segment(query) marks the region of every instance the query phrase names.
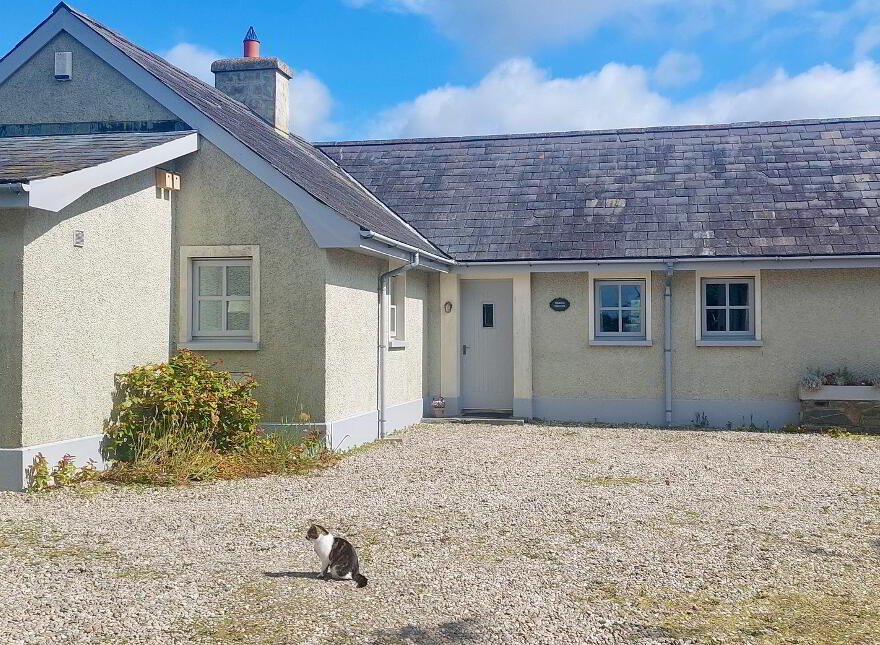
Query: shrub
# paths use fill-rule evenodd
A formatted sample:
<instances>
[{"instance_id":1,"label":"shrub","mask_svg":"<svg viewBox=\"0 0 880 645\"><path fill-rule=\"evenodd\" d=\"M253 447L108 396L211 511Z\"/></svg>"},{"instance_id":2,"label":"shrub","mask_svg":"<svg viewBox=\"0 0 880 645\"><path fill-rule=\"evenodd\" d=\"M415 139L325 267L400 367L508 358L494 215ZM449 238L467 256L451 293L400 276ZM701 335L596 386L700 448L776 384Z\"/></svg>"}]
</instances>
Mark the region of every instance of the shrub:
<instances>
[{"instance_id":1,"label":"shrub","mask_svg":"<svg viewBox=\"0 0 880 645\"><path fill-rule=\"evenodd\" d=\"M106 445L111 456L117 460L130 461L147 449L161 451L163 436L169 432L173 435L168 441L179 441L181 434L192 433L191 441L204 442L214 450L223 451L246 447L257 439L258 403L251 395L257 384L251 376L239 383L225 370L214 369L217 363L209 363L204 357L184 349L167 362L136 367L130 371L116 376L118 395L121 399L116 411L116 419L107 429Z\"/></svg>"}]
</instances>

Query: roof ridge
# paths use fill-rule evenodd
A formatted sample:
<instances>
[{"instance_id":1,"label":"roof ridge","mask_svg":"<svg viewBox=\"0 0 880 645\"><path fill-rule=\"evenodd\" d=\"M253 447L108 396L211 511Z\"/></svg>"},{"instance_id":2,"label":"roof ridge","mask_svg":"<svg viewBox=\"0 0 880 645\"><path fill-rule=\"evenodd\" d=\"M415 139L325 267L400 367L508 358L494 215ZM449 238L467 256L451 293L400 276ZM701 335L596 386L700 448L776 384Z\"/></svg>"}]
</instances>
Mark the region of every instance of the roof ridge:
<instances>
[{"instance_id":1,"label":"roof ridge","mask_svg":"<svg viewBox=\"0 0 880 645\"><path fill-rule=\"evenodd\" d=\"M880 122L880 116L857 116L855 117L834 117L810 119L767 121L750 121L726 123L635 127L629 128L540 132L479 135L469 135L445 137L425 137L331 141L314 142L313 145L318 148L326 146L343 146L394 145L406 143L442 143L546 138L563 138L583 136L602 136L624 134L641 134L671 132L704 131L761 128L780 128L813 125L825 125L839 123Z\"/></svg>"}]
</instances>

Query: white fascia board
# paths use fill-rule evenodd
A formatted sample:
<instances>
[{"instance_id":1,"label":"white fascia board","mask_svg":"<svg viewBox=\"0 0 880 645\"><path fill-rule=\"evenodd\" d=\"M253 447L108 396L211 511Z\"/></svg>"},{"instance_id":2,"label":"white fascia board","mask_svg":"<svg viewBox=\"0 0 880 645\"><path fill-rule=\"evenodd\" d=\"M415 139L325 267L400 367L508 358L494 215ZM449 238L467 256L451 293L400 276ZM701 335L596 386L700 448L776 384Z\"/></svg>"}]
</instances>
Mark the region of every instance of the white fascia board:
<instances>
[{"instance_id":1,"label":"white fascia board","mask_svg":"<svg viewBox=\"0 0 880 645\"><path fill-rule=\"evenodd\" d=\"M0 83L61 31L65 31L134 84L161 104L293 205L318 246L322 248L345 248L359 250L361 228L313 196L220 126L72 14L63 7L39 27L0 64Z\"/></svg>"},{"instance_id":2,"label":"white fascia board","mask_svg":"<svg viewBox=\"0 0 880 645\"><path fill-rule=\"evenodd\" d=\"M192 133L166 143L104 163L63 175L31 181L29 205L33 208L57 212L94 188L98 187L192 153L198 150L198 133Z\"/></svg>"}]
</instances>

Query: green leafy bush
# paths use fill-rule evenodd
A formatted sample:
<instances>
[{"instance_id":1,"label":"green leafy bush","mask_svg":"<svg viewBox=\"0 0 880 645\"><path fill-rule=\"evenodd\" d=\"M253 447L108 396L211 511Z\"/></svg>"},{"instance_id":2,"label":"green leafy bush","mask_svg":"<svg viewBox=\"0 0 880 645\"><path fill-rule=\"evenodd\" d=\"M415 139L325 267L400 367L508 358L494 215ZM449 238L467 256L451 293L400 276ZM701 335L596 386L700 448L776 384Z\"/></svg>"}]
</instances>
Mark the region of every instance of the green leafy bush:
<instances>
[{"instance_id":1,"label":"green leafy bush","mask_svg":"<svg viewBox=\"0 0 880 645\"><path fill-rule=\"evenodd\" d=\"M106 434L106 445L111 456L120 461L131 461L146 444L160 440L165 434L189 431L205 441L213 450L224 451L247 447L257 439L258 403L251 394L258 384L251 376L239 383L225 370L215 369L216 363L211 363L201 356L184 349L167 362L136 367L124 374L117 374L116 380L120 402L117 408L115 421L109 425Z\"/></svg>"}]
</instances>

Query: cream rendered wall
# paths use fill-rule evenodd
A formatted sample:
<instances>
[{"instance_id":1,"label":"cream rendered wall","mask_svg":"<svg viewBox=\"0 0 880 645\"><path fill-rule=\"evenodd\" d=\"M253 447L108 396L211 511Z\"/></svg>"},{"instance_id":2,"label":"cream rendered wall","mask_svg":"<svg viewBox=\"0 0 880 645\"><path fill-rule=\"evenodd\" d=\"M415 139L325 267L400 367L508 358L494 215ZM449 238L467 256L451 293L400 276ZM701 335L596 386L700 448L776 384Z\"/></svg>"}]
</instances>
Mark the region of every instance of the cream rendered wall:
<instances>
[{"instance_id":1,"label":"cream rendered wall","mask_svg":"<svg viewBox=\"0 0 880 645\"><path fill-rule=\"evenodd\" d=\"M389 269L388 261L342 250L329 250L327 256L327 306L326 419L332 422L368 413L377 409L378 278ZM406 348L390 349L386 355L386 405L390 406L422 399L424 395L424 326L431 276L423 271L411 271L406 274Z\"/></svg>"},{"instance_id":2,"label":"cream rendered wall","mask_svg":"<svg viewBox=\"0 0 880 645\"><path fill-rule=\"evenodd\" d=\"M799 376L809 367L833 367L845 365L856 371L876 370L880 362L880 269L831 269L823 270L765 270L761 272L763 347L697 347L695 335L695 272L676 271L673 284L673 399L677 401L705 400L710 401L796 401ZM593 311L588 299L588 273L532 273L532 308L533 380L535 397L566 399L613 400L627 399L658 400L663 397L663 307L664 275L658 271L652 275L653 347L590 346L587 322ZM565 312L552 312L547 303L556 296L568 297L572 306Z\"/></svg>"},{"instance_id":3,"label":"cream rendered wall","mask_svg":"<svg viewBox=\"0 0 880 645\"><path fill-rule=\"evenodd\" d=\"M426 302L428 296L427 273L417 270L406 273L406 287L405 320L406 324L405 339L407 344L406 348L389 350L386 360L386 399L388 406L423 399L423 355Z\"/></svg>"},{"instance_id":4,"label":"cream rendered wall","mask_svg":"<svg viewBox=\"0 0 880 645\"><path fill-rule=\"evenodd\" d=\"M21 397L22 331L22 279L23 230L27 209L0 209L0 376L0 442L0 448L13 448L21 446L21 423L22 401Z\"/></svg>"},{"instance_id":5,"label":"cream rendered wall","mask_svg":"<svg viewBox=\"0 0 880 645\"><path fill-rule=\"evenodd\" d=\"M100 121L170 120L176 117L68 34L61 32L25 64L0 85L0 124L81 122ZM54 55L56 51L72 51L72 81L57 81L54 77Z\"/></svg>"},{"instance_id":6,"label":"cream rendered wall","mask_svg":"<svg viewBox=\"0 0 880 645\"><path fill-rule=\"evenodd\" d=\"M880 269L830 269L826 270L765 270L761 272L762 347L695 347L694 272L676 272L673 292L674 370L674 399L739 399L796 400L798 379L810 367L833 368L844 365L856 371L877 370L880 360Z\"/></svg>"},{"instance_id":7,"label":"cream rendered wall","mask_svg":"<svg viewBox=\"0 0 880 645\"><path fill-rule=\"evenodd\" d=\"M326 420L335 421L363 414L377 408L377 363L378 311L377 290L378 276L387 269L387 261L343 250L331 250L327 252L326 294L326 371L324 375L326 396Z\"/></svg>"},{"instance_id":8,"label":"cream rendered wall","mask_svg":"<svg viewBox=\"0 0 880 645\"><path fill-rule=\"evenodd\" d=\"M95 189L58 213L31 210L24 221L22 332L22 446L100 434L111 412L115 373L146 362L165 360L168 354L168 325L170 306L171 204L155 190L152 169ZM81 249L73 246L74 230L85 231L85 244Z\"/></svg>"},{"instance_id":9,"label":"cream rendered wall","mask_svg":"<svg viewBox=\"0 0 880 645\"><path fill-rule=\"evenodd\" d=\"M425 305L423 348L422 352L423 372L423 389L422 393L426 406L429 406L433 396L441 395L441 362L440 341L441 335L440 324L441 316L446 315L443 311L440 295L440 273L429 273L425 275L427 290ZM430 414L430 408L425 411Z\"/></svg>"},{"instance_id":10,"label":"cream rendered wall","mask_svg":"<svg viewBox=\"0 0 880 645\"><path fill-rule=\"evenodd\" d=\"M326 252L317 247L292 205L209 142L202 139L199 151L177 161L176 167L182 178L182 189L175 196L175 255L173 265L173 325L175 342L181 337L180 318L177 305L180 286L177 251L180 246L259 245L261 267L260 337L261 349L256 351L205 351L207 357L223 360L223 367L235 372L253 372L260 384L255 396L261 401L263 418L272 422L292 418L302 405L316 420L324 420L324 329Z\"/></svg>"},{"instance_id":11,"label":"cream rendered wall","mask_svg":"<svg viewBox=\"0 0 880 645\"><path fill-rule=\"evenodd\" d=\"M662 397L663 384L663 278L659 275L652 276L653 346L594 346L589 344L588 323L593 308L588 300L588 272L567 273L532 273L532 320L533 384L535 397L603 399L646 399ZM572 304L564 313L550 310L549 303L555 297L566 297Z\"/></svg>"}]
</instances>

